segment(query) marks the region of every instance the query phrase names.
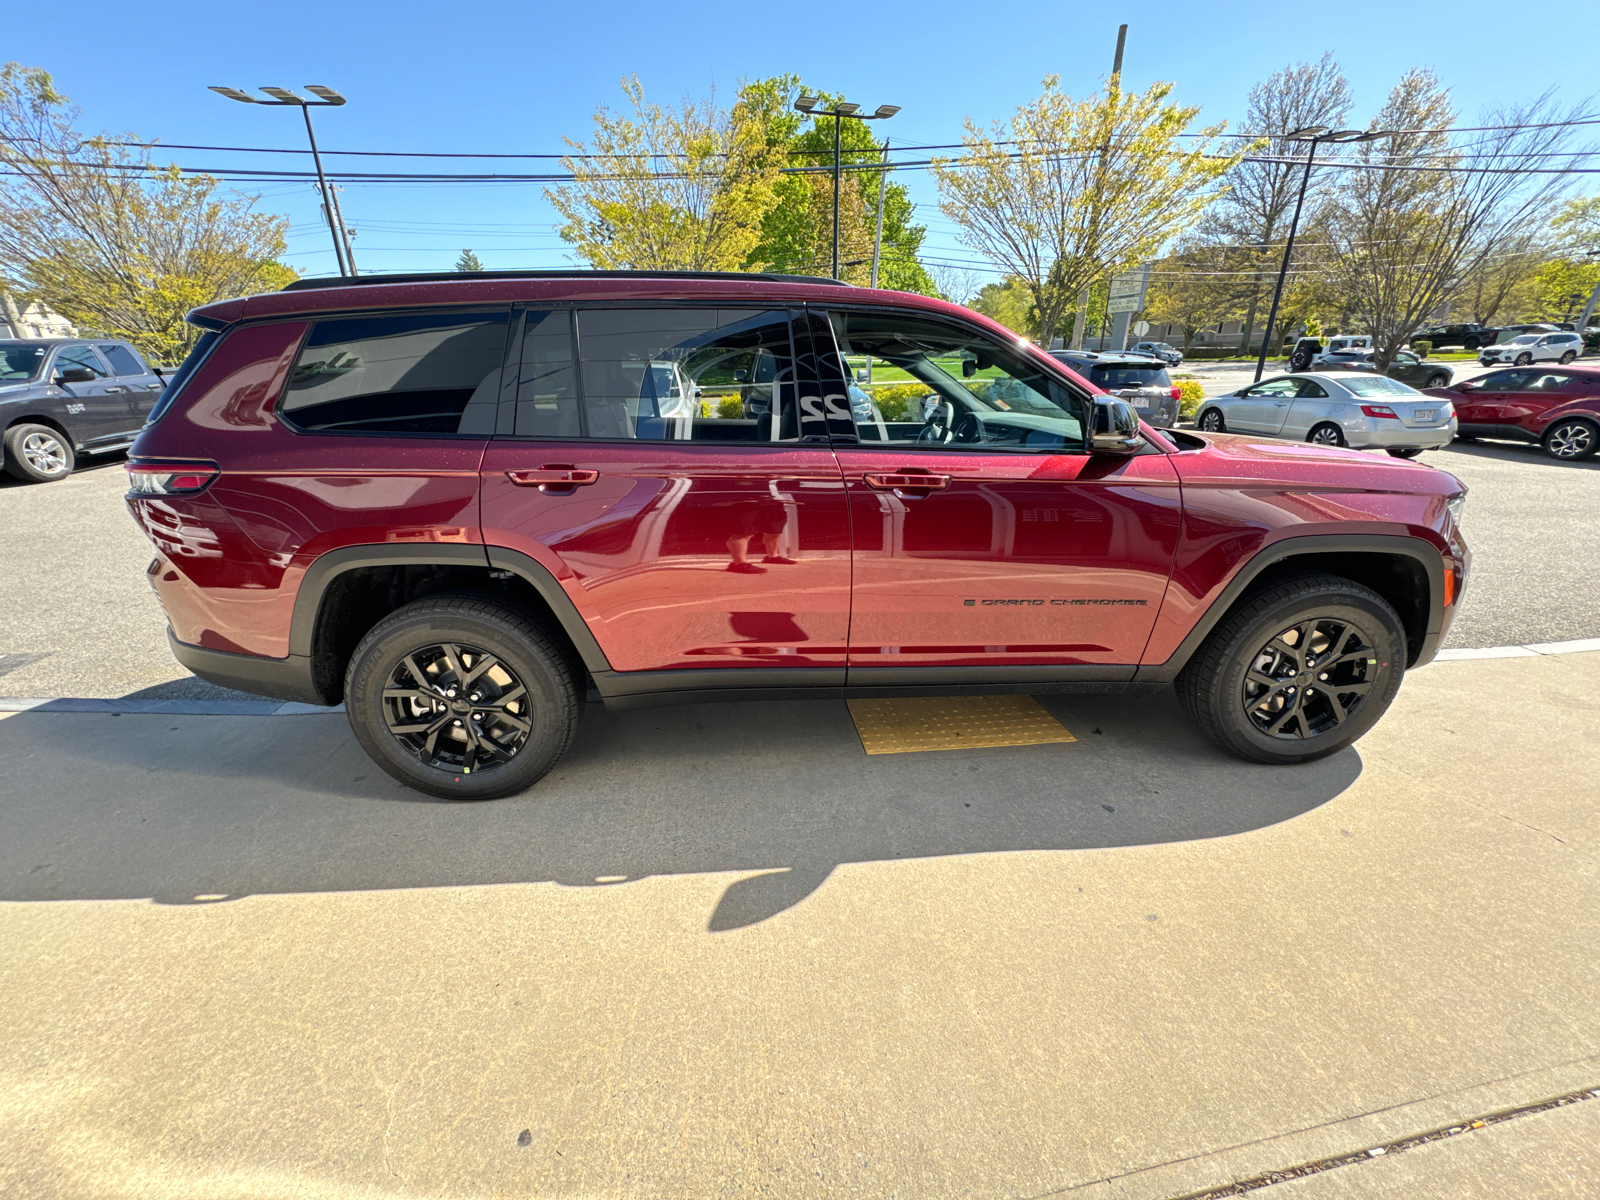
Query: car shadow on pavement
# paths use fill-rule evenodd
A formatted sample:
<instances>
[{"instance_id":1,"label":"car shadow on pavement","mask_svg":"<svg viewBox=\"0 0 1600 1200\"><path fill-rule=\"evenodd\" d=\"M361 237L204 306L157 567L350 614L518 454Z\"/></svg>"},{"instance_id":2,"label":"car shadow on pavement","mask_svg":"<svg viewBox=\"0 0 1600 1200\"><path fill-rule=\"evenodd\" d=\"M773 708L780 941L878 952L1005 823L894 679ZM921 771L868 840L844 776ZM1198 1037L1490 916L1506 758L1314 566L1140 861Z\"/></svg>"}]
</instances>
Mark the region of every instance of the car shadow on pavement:
<instances>
[{"instance_id":1,"label":"car shadow on pavement","mask_svg":"<svg viewBox=\"0 0 1600 1200\"><path fill-rule=\"evenodd\" d=\"M1359 777L1362 761L1353 747L1313 765L1273 768L1236 761L1199 739L1168 691L1155 696L1040 697L1079 740L1069 744L867 756L842 701L707 704L613 714L591 704L571 752L544 781L517 797L482 804L434 801L391 780L366 758L340 715L245 717L22 713L0 722L0 901L149 898L168 903L208 902L261 894L554 882L570 886L615 886L647 877L720 872L756 872L729 887L706 924L711 932L749 926L793 906L818 889L838 864L1013 851L1079 851L1229 836L1292 819L1338 796Z\"/></svg>"},{"instance_id":2,"label":"car shadow on pavement","mask_svg":"<svg viewBox=\"0 0 1600 1200\"><path fill-rule=\"evenodd\" d=\"M1540 445L1520 442L1475 440L1471 442L1456 440L1446 448L1451 452L1475 458L1567 470L1600 470L1600 457L1574 461L1565 461L1551 457ZM1441 465L1436 461L1428 465ZM1422 461L1429 463L1426 455Z\"/></svg>"}]
</instances>

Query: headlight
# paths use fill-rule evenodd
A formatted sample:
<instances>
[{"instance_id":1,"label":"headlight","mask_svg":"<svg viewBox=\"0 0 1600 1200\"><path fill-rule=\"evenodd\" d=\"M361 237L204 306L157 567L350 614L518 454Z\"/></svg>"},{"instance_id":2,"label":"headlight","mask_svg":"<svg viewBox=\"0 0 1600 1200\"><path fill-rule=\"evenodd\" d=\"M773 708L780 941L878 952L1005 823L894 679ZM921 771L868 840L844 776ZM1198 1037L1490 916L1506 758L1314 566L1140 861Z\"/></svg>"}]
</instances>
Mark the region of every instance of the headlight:
<instances>
[{"instance_id":1,"label":"headlight","mask_svg":"<svg viewBox=\"0 0 1600 1200\"><path fill-rule=\"evenodd\" d=\"M1462 515L1468 494L1464 492L1446 499L1446 506L1453 524L1460 528Z\"/></svg>"}]
</instances>

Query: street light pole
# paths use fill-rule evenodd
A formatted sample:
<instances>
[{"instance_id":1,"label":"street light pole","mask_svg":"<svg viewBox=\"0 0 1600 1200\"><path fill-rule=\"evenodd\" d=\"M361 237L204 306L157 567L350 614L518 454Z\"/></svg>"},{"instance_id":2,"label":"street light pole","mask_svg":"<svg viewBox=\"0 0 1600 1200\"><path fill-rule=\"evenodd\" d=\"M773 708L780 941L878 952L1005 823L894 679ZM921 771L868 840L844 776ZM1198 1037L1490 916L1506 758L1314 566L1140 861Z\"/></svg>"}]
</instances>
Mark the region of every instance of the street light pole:
<instances>
[{"instance_id":1,"label":"street light pole","mask_svg":"<svg viewBox=\"0 0 1600 1200\"><path fill-rule=\"evenodd\" d=\"M819 98L803 94L794 103L794 109L812 117L831 116L835 119L833 188L831 277L837 279L839 275L840 209L841 151L841 136L842 120L846 117L863 121L889 119L900 111L900 106L881 105L871 114L860 114L860 105L840 101L831 109L818 111Z\"/></svg>"},{"instance_id":2,"label":"street light pole","mask_svg":"<svg viewBox=\"0 0 1600 1200\"><path fill-rule=\"evenodd\" d=\"M1314 126L1293 131L1284 136L1288 140L1308 142L1309 146L1304 172L1289 230L1264 334L1255 370L1254 381L1259 382L1263 374L1266 359L1271 343L1282 294L1318 144L1322 142L1350 142L1371 140L1385 135L1380 133L1355 130L1329 131L1326 127Z\"/></svg>"},{"instance_id":3,"label":"street light pole","mask_svg":"<svg viewBox=\"0 0 1600 1200\"><path fill-rule=\"evenodd\" d=\"M887 158L889 147L889 140L886 137L882 152L882 166L880 170L880 184L876 217L876 226L870 283L873 289L878 288L879 270L882 240L884 208L886 194Z\"/></svg>"},{"instance_id":4,"label":"street light pole","mask_svg":"<svg viewBox=\"0 0 1600 1200\"><path fill-rule=\"evenodd\" d=\"M323 209L333 241L336 263L341 276L356 277L357 271L342 215L332 189L328 185L314 133L309 108L315 106L342 106L347 103L345 98L333 89L322 85L307 85L307 90L318 96L320 100L308 100L285 88L264 86L260 89L274 99L262 100L244 90L229 87L211 86L210 90L235 101L266 106L292 106L301 108L305 122L323 203Z\"/></svg>"}]
</instances>

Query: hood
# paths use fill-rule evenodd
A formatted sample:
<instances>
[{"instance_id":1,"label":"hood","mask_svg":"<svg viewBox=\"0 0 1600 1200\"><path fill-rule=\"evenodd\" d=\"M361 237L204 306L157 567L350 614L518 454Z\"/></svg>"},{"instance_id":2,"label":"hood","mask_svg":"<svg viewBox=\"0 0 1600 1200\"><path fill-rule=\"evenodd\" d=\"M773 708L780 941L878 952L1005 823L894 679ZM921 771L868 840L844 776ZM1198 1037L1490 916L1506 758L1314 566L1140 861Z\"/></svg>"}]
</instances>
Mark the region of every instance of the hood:
<instances>
[{"instance_id":1,"label":"hood","mask_svg":"<svg viewBox=\"0 0 1600 1200\"><path fill-rule=\"evenodd\" d=\"M1416 460L1406 460L1345 449L1243 435L1202 433L1189 429L1183 432L1206 443L1205 449L1173 455L1172 462L1185 485L1223 485L1293 491L1324 490L1381 491L1451 495L1467 490L1453 475Z\"/></svg>"}]
</instances>

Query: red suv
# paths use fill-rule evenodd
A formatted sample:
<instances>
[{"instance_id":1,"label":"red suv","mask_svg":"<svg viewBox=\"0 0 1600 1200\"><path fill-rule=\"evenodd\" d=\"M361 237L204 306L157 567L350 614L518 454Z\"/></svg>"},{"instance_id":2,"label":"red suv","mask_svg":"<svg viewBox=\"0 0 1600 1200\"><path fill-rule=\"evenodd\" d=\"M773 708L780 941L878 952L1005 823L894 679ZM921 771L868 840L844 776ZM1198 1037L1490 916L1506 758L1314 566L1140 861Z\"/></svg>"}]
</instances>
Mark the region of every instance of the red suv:
<instances>
[{"instance_id":1,"label":"red suv","mask_svg":"<svg viewBox=\"0 0 1600 1200\"><path fill-rule=\"evenodd\" d=\"M190 315L206 333L159 403L129 458L131 512L158 550L149 570L178 660L200 677L240 690L345 709L358 740L386 771L416 789L461 799L510 795L537 781L567 749L591 686L613 710L665 703L844 696L1155 691L1170 684L1210 740L1260 763L1306 762L1348 745L1384 713L1408 668L1431 660L1461 597L1470 558L1457 529L1465 488L1448 473L1337 449L1159 430L1002 326L943 301L795 276L557 272L299 282L283 292L212 304Z\"/></svg>"},{"instance_id":2,"label":"red suv","mask_svg":"<svg viewBox=\"0 0 1600 1200\"><path fill-rule=\"evenodd\" d=\"M1504 438L1540 443L1550 456L1567 461L1589 458L1600 448L1600 367L1549 364L1501 369L1447 388L1429 388L1429 394L1449 397L1457 413L1459 439L1473 440L1479 437Z\"/></svg>"}]
</instances>

